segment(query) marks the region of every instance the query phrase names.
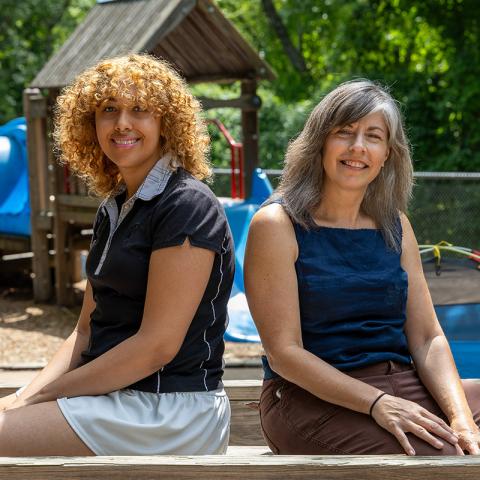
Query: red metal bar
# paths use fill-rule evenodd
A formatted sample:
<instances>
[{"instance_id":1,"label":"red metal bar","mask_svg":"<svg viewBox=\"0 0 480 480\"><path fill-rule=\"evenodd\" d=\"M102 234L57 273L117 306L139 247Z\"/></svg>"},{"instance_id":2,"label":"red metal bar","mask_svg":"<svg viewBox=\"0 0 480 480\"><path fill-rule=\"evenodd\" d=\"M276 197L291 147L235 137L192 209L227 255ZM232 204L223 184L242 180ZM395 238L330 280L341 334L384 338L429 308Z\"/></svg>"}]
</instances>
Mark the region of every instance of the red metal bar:
<instances>
[{"instance_id":1,"label":"red metal bar","mask_svg":"<svg viewBox=\"0 0 480 480\"><path fill-rule=\"evenodd\" d=\"M226 127L217 119L208 119L205 121L209 124L214 124L220 131L226 140L230 148L231 156L231 197L244 199L244 181L243 177L244 165L243 144L239 142L236 142Z\"/></svg>"}]
</instances>

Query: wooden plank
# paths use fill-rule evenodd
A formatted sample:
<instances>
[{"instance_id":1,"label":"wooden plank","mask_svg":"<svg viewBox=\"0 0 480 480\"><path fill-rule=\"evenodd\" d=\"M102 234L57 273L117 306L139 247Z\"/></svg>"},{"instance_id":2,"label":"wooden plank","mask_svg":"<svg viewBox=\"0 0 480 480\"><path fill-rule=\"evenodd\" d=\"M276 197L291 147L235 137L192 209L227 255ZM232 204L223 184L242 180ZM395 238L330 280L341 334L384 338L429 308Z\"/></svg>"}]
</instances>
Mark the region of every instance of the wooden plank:
<instances>
[{"instance_id":1,"label":"wooden plank","mask_svg":"<svg viewBox=\"0 0 480 480\"><path fill-rule=\"evenodd\" d=\"M48 179L47 166L48 162L46 132L46 101L38 89L25 89L23 97L25 114L27 126L27 143L29 170L29 185L32 229L31 238L31 245L34 256L32 260L34 297L35 301L48 301L52 293L48 253L48 240L40 222L39 218L47 216L48 204L47 177Z\"/></svg>"},{"instance_id":2,"label":"wooden plank","mask_svg":"<svg viewBox=\"0 0 480 480\"><path fill-rule=\"evenodd\" d=\"M60 207L70 207L89 208L95 212L100 204L102 199L93 197L78 195L58 194L56 199Z\"/></svg>"},{"instance_id":3,"label":"wooden plank","mask_svg":"<svg viewBox=\"0 0 480 480\"><path fill-rule=\"evenodd\" d=\"M193 480L217 478L228 479L301 479L350 480L355 477L364 480L401 480L413 478L417 480L431 480L439 478L453 480L478 480L480 473L480 456L450 457L409 457L400 455L384 456L291 456L230 454L206 456L79 457L0 458L0 479L16 480L33 479L108 479L139 480L156 478L182 480Z\"/></svg>"},{"instance_id":4,"label":"wooden plank","mask_svg":"<svg viewBox=\"0 0 480 480\"><path fill-rule=\"evenodd\" d=\"M54 220L54 242L55 256L54 260L55 270L55 285L56 303L60 305L69 306L73 304L74 302L71 273L70 270L70 255L68 251L68 223L61 219L57 211Z\"/></svg>"},{"instance_id":5,"label":"wooden plank","mask_svg":"<svg viewBox=\"0 0 480 480\"><path fill-rule=\"evenodd\" d=\"M3 233L0 237L0 252L4 253L5 252L25 252L30 250L30 237L24 237L9 235L3 235Z\"/></svg>"},{"instance_id":6,"label":"wooden plank","mask_svg":"<svg viewBox=\"0 0 480 480\"><path fill-rule=\"evenodd\" d=\"M225 390L231 401L232 400L245 401L249 401L258 400L260 397L262 382L261 380L224 380L224 386Z\"/></svg>"},{"instance_id":7,"label":"wooden plank","mask_svg":"<svg viewBox=\"0 0 480 480\"><path fill-rule=\"evenodd\" d=\"M216 108L240 108L246 110L258 110L261 105L261 101L259 97L255 95L247 95L236 98L230 99L221 100L223 99L214 99L203 97L196 97L201 103L203 109L206 110Z\"/></svg>"},{"instance_id":8,"label":"wooden plank","mask_svg":"<svg viewBox=\"0 0 480 480\"><path fill-rule=\"evenodd\" d=\"M231 418L230 437L229 444L235 446L244 446L267 445L261 431L259 411L248 406L256 399L252 399L250 402L242 401L230 400L231 410Z\"/></svg>"},{"instance_id":9,"label":"wooden plank","mask_svg":"<svg viewBox=\"0 0 480 480\"><path fill-rule=\"evenodd\" d=\"M58 210L58 217L59 221L63 221L65 223L69 223L92 227L94 219L96 210L89 210L72 209L62 208Z\"/></svg>"}]
</instances>

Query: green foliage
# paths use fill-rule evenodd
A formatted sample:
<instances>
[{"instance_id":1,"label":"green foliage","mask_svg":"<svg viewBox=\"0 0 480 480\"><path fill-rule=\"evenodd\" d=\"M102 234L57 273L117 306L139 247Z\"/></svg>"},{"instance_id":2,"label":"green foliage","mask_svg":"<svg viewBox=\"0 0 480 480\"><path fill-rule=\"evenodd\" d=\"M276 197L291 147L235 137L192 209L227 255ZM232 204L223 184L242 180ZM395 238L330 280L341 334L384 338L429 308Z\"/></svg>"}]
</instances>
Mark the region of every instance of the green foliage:
<instances>
[{"instance_id":1,"label":"green foliage","mask_svg":"<svg viewBox=\"0 0 480 480\"><path fill-rule=\"evenodd\" d=\"M288 141L299 132L309 112L324 94L342 81L357 77L367 77L387 85L402 104L418 170L480 170L480 131L477 127L480 116L480 2L476 0L317 0L274 0L274 5L287 30L290 41L305 62L306 71L298 72L285 52L278 36L262 7L262 0L217 0L218 6L279 76L272 82L264 82L258 91L264 103L260 113L260 156L262 167L280 168ZM55 50L61 45L96 0L3 0L0 22L0 124L22 113L21 93ZM239 95L238 85L226 86L202 85L194 88L197 94L219 99ZM208 116L219 117L232 132L235 138L240 139L240 116L239 111L227 109L207 112ZM216 165L228 166L229 152L224 140L213 130L212 159Z\"/></svg>"},{"instance_id":2,"label":"green foliage","mask_svg":"<svg viewBox=\"0 0 480 480\"><path fill-rule=\"evenodd\" d=\"M297 102L305 102L310 107L327 91L346 79L364 77L376 80L390 87L392 93L402 104L418 170L448 170L471 171L480 170L480 132L477 126L480 113L480 48L480 3L476 0L305 0L278 0L273 3L288 30L292 42L305 58L308 71L303 73L297 72L283 50L280 42L261 9L260 2L218 0L218 4L244 35L264 56L278 74L277 80L267 87L271 94L264 97L263 117L274 122L273 126L262 123L262 143L269 143L264 149L280 163L282 156L279 146L287 144L288 138L277 141L280 134L290 135L294 132L285 127L295 116ZM271 167L269 158L261 157ZM300 122L293 120L296 129Z\"/></svg>"},{"instance_id":3,"label":"green foliage","mask_svg":"<svg viewBox=\"0 0 480 480\"><path fill-rule=\"evenodd\" d=\"M33 79L55 50L61 46L77 24L81 21L88 10L96 0L2 0L2 13L0 17L0 96L2 100L0 106L0 124L23 114L22 101L22 91Z\"/></svg>"}]
</instances>

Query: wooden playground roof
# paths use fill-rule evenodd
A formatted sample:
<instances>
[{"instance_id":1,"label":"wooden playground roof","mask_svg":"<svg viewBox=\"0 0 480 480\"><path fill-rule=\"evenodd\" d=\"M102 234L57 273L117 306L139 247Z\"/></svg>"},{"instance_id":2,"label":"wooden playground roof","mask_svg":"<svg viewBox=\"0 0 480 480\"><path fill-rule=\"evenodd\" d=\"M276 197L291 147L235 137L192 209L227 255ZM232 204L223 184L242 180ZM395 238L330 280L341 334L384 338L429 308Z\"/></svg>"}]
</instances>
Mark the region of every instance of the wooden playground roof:
<instances>
[{"instance_id":1,"label":"wooden playground roof","mask_svg":"<svg viewBox=\"0 0 480 480\"><path fill-rule=\"evenodd\" d=\"M32 82L30 87L47 88L60 88L71 82L80 72L104 58L134 53L147 52L168 60L190 82L228 81L247 79L273 79L274 75L270 68L257 54L243 38L233 25L227 20L211 0L119 0L106 3L97 3L65 43L44 66Z\"/></svg>"}]
</instances>

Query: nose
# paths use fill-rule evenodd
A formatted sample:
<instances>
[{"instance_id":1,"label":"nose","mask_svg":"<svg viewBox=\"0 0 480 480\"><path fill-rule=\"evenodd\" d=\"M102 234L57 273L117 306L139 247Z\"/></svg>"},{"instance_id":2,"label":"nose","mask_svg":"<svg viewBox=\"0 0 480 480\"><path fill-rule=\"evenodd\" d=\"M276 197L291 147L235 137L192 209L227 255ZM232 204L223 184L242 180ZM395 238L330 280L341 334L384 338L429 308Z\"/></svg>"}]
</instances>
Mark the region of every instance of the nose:
<instances>
[{"instance_id":1,"label":"nose","mask_svg":"<svg viewBox=\"0 0 480 480\"><path fill-rule=\"evenodd\" d=\"M363 133L359 132L357 134L353 136L352 141L349 147L349 149L353 152L359 152L363 153L365 150L365 145Z\"/></svg>"},{"instance_id":2,"label":"nose","mask_svg":"<svg viewBox=\"0 0 480 480\"><path fill-rule=\"evenodd\" d=\"M116 119L115 130L120 132L124 131L128 131L132 129L132 124L129 112L125 109L120 109L119 111Z\"/></svg>"}]
</instances>

